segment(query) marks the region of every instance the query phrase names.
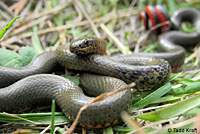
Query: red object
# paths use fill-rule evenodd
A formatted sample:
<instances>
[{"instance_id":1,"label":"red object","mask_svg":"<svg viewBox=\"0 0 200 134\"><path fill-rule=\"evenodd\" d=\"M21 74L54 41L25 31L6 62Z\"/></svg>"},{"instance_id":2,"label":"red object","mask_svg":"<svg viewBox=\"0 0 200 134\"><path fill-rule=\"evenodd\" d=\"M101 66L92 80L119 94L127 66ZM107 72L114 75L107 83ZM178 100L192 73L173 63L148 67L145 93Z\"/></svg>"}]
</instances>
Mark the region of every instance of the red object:
<instances>
[{"instance_id":1,"label":"red object","mask_svg":"<svg viewBox=\"0 0 200 134\"><path fill-rule=\"evenodd\" d=\"M147 30L149 29L148 22L148 18L146 17L148 17L145 12L141 12L139 15L139 20L143 19L142 20L146 31Z\"/></svg>"},{"instance_id":2,"label":"red object","mask_svg":"<svg viewBox=\"0 0 200 134\"><path fill-rule=\"evenodd\" d=\"M146 6L145 11L151 21L151 27L153 27L157 25L156 16L157 18L156 13L156 11L155 13L153 6ZM157 31L157 29L153 29L153 33L155 34L159 33Z\"/></svg>"},{"instance_id":3,"label":"red object","mask_svg":"<svg viewBox=\"0 0 200 134\"><path fill-rule=\"evenodd\" d=\"M164 24L161 26L162 33L167 32L170 28L169 22L166 21L169 21L168 14L167 16L165 15L166 11L164 12L162 11L162 7L159 5L155 6L154 8L159 19L159 22Z\"/></svg>"},{"instance_id":4,"label":"red object","mask_svg":"<svg viewBox=\"0 0 200 134\"><path fill-rule=\"evenodd\" d=\"M165 9L160 5L155 5L157 6L152 7L154 6L146 6L145 8L145 12L141 12L139 15L139 20L142 20L144 24L145 30L149 30L151 27L154 34L159 34L165 32L167 32L170 28L170 24L166 21L169 21L170 20L168 15ZM163 24L161 26L157 26L158 24L162 24L161 23Z\"/></svg>"}]
</instances>

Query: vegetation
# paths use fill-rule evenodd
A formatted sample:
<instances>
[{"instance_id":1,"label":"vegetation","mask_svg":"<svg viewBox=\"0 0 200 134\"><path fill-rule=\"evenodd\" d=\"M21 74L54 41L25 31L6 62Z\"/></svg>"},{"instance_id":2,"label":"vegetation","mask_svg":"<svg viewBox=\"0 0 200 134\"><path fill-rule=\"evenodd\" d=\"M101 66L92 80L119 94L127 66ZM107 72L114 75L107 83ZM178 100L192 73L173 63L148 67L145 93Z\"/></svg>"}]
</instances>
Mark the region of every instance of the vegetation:
<instances>
[{"instance_id":1,"label":"vegetation","mask_svg":"<svg viewBox=\"0 0 200 134\"><path fill-rule=\"evenodd\" d=\"M22 0L17 1L13 0L8 1L4 0L0 2L0 19L2 31L0 33L1 38L0 47L0 66L21 67L28 65L36 56L44 51L51 50L55 50L59 45L67 43L75 39L83 37L96 36L104 38L108 40L107 51L107 55L119 53L127 54L137 52L135 51L148 52L157 51L157 44L156 39L143 39L145 36L143 27L138 28L136 24L138 13L144 10L145 5L153 5L160 4L165 5L170 15L179 8L190 7L200 9L200 0L150 0L152 1L144 0L133 1L129 0L109 0L105 1L101 0L48 0L44 1ZM120 134L132 132L145 133L169 133L172 128L182 129L187 128L192 129L196 128L200 130L199 120L200 106L200 67L199 57L200 49L195 47L193 52L187 53L186 64L182 66L182 72L176 73L172 73L169 81L164 85L152 93L144 93L143 98L139 98L133 97L133 104L130 109L127 123L122 122L121 124L101 130L86 130L98 133L102 133L102 131L107 134L120 133ZM21 132L34 133L64 133L66 126L69 127L68 120L60 111L55 112L55 103L53 100L52 105L52 114L51 109L47 108L41 111L37 110L32 113L12 114L4 113L0 113L0 133L17 133ZM189 32L194 30L189 23L185 23L182 31ZM79 84L79 77L67 76L66 77ZM117 40L115 40L109 35L107 31L111 32ZM22 16L14 22L13 18L18 15ZM78 126L75 132L80 133L80 129ZM170 132L175 134L175 131ZM6 25L5 29L2 27ZM139 49L137 49L139 44Z\"/></svg>"}]
</instances>

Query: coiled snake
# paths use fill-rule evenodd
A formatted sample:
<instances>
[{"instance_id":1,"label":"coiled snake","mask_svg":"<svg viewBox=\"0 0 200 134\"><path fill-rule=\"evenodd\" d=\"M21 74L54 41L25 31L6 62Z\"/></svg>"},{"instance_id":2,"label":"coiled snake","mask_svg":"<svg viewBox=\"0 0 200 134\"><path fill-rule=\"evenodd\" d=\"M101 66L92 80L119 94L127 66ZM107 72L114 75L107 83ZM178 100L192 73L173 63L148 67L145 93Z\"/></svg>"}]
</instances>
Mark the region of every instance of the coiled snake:
<instances>
[{"instance_id":1,"label":"coiled snake","mask_svg":"<svg viewBox=\"0 0 200 134\"><path fill-rule=\"evenodd\" d=\"M59 76L45 73L50 73L58 63L67 68L91 72L95 74L81 74L80 79L82 88L87 89L87 93L93 96L126 86L126 83L136 82L136 88L148 90L149 89L154 89L164 83L168 77L171 69L167 61L159 58L161 58L168 60L172 67L175 68L183 64L185 54L185 50L180 45L186 45L195 44L200 41L200 34L196 32L194 33L184 33L176 31L172 31L161 35L159 42L161 50L166 52L150 54L158 58L150 57L148 54L124 55L109 57L97 54L90 54L82 55L86 52L81 52L87 47L91 52L96 51L95 46L101 54L105 49L105 44L102 39L90 38L81 39L74 41L71 45L71 51L76 52L83 53L80 55L70 52L65 45L60 47L54 52L46 52L38 56L31 64L26 67L20 68L16 68L0 67L0 87L2 87L0 94L0 112L10 112L25 107L29 104L36 105L50 103L53 98L60 107L65 115L70 117L70 119L74 119L80 107L92 100L94 98L85 96L81 88L69 80ZM127 110L131 101L131 94L130 90L126 90L97 103L91 105L83 112L79 121L80 125L86 127L92 127L96 128L105 127L116 123L120 118L120 111ZM175 12L172 18L174 24L178 27L182 21L189 20L195 27L199 27L200 23L200 12L195 9L184 9ZM80 46L81 50L76 51L76 46ZM105 76L100 76L96 74L107 75Z\"/></svg>"}]
</instances>

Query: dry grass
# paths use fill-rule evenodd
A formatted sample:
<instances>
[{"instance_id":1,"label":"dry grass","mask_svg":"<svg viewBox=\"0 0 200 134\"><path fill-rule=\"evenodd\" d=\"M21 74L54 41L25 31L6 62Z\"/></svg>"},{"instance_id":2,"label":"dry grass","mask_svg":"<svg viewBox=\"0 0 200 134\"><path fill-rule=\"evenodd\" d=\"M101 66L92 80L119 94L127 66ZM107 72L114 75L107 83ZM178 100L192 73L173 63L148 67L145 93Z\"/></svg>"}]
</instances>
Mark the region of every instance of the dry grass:
<instances>
[{"instance_id":1,"label":"dry grass","mask_svg":"<svg viewBox=\"0 0 200 134\"><path fill-rule=\"evenodd\" d=\"M38 27L38 34L42 49L45 51L54 50L61 44L67 44L73 40L81 37L92 36L101 37L109 41L108 45L107 54L110 55L116 53L130 54L133 50L140 51L147 50L149 46L145 45L149 43L152 44L152 39L148 40L143 28L137 26L137 16L142 8L141 3L143 7L149 2L133 1L128 1L124 0L120 1L110 0L106 1L100 0L62 0L52 7L52 1L48 0L40 0L36 1L32 0L24 0L14 1L16 0L6 1L4 0L0 2L1 13L0 18L0 25L3 26L7 24L13 17L18 15L22 17L16 21L3 38L0 43L1 48L9 49L15 51L20 50L22 46L28 45L33 47L32 43L33 29L34 26ZM145 131L142 130L148 128L153 128L157 130L156 132L168 130L169 126L165 127L165 124L172 124L181 125L176 123L185 120L183 124L188 121L189 123L193 122L197 119L194 117L190 119L180 118L177 117L172 119L162 121L158 123L152 123L142 120L136 120L136 127L140 133ZM186 78L194 73L194 77L200 73L199 66L199 49L198 47L191 56L187 58L186 63L191 62L195 64L189 64L183 67L186 71L183 77ZM137 110L131 113L132 115L136 114L140 114L163 107L166 107L172 104L162 104L164 105ZM11 124L7 123L0 123L0 132L10 132L14 130L5 128ZM40 127L36 127L36 129L41 131L41 133L45 133L51 126L46 127L42 127L42 132ZM61 124L60 128L67 128L67 124ZM189 2L196 4L195 0ZM150 52L155 50L154 48L149 50ZM194 56L198 57L195 61ZM186 1L182 0L180 1L184 2ZM23 126L19 127L23 129Z\"/></svg>"}]
</instances>

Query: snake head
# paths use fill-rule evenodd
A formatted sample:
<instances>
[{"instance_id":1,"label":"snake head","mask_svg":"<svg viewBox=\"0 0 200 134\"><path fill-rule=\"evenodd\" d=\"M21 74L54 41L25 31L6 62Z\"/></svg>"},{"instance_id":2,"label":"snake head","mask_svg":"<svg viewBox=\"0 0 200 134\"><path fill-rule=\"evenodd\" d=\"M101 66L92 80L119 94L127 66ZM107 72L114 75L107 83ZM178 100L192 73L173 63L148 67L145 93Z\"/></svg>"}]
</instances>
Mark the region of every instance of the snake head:
<instances>
[{"instance_id":1,"label":"snake head","mask_svg":"<svg viewBox=\"0 0 200 134\"><path fill-rule=\"evenodd\" d=\"M87 38L80 39L73 41L70 45L70 50L72 53L81 54L89 54L96 53L101 54L105 53L106 45L105 41L103 39L91 37L89 37Z\"/></svg>"}]
</instances>

